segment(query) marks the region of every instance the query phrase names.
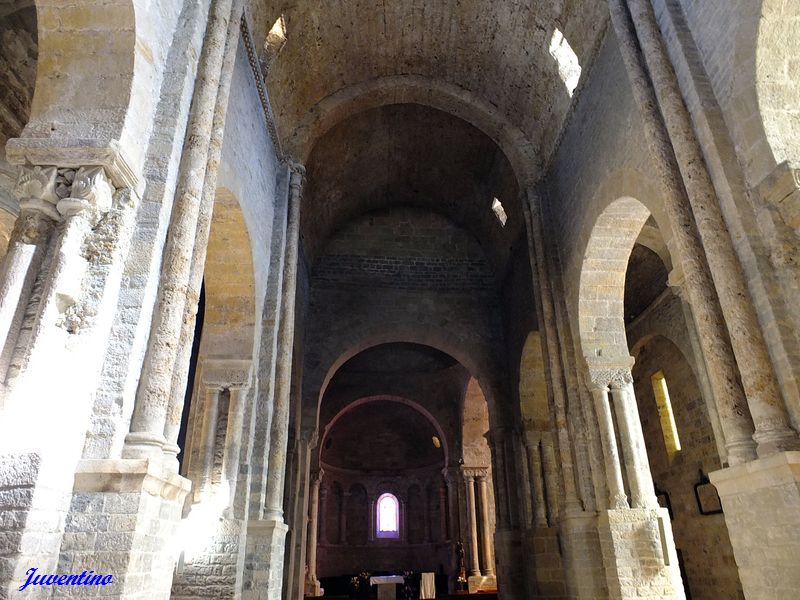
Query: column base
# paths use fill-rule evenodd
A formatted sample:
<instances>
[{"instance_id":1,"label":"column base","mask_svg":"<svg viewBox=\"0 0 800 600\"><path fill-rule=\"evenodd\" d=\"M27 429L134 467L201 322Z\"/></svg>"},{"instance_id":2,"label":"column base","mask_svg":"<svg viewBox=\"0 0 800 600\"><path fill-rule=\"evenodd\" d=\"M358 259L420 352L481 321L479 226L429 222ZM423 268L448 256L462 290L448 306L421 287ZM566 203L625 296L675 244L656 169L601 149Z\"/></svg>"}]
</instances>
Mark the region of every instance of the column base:
<instances>
[{"instance_id":1,"label":"column base","mask_svg":"<svg viewBox=\"0 0 800 600\"><path fill-rule=\"evenodd\" d=\"M497 578L493 575L474 575L469 577L468 578L468 590L470 594L473 594L481 592L497 592Z\"/></svg>"},{"instance_id":2,"label":"column base","mask_svg":"<svg viewBox=\"0 0 800 600\"><path fill-rule=\"evenodd\" d=\"M560 529L562 544L558 548L558 539L554 540L556 544L555 552L563 551L563 556L558 555L558 562L563 565L562 577L566 576L566 588L569 597L594 600L608 597L605 573L598 530L598 521L596 513L582 512L570 513L562 519ZM558 575L554 573L550 577Z\"/></svg>"},{"instance_id":3,"label":"column base","mask_svg":"<svg viewBox=\"0 0 800 600\"><path fill-rule=\"evenodd\" d=\"M800 570L797 565L800 554L800 452L792 451L777 454L740 465L713 472L708 475L719 494L744 593L748 600L795 597L800 589Z\"/></svg>"},{"instance_id":4,"label":"column base","mask_svg":"<svg viewBox=\"0 0 800 600\"><path fill-rule=\"evenodd\" d=\"M525 569L527 577L527 586L530 596L550 600L559 600L567 598L567 582L559 542L559 533L557 527L537 527L525 533L523 544L525 560Z\"/></svg>"},{"instance_id":5,"label":"column base","mask_svg":"<svg viewBox=\"0 0 800 600\"><path fill-rule=\"evenodd\" d=\"M605 571L609 599L614 600L635 597L648 597L681 600L686 600L679 569L669 516L665 508L604 510L598 517L598 531Z\"/></svg>"},{"instance_id":6,"label":"column base","mask_svg":"<svg viewBox=\"0 0 800 600\"><path fill-rule=\"evenodd\" d=\"M243 600L281 600L283 584L285 542L288 526L281 520L260 520L248 522L242 597Z\"/></svg>"},{"instance_id":7,"label":"column base","mask_svg":"<svg viewBox=\"0 0 800 600\"><path fill-rule=\"evenodd\" d=\"M176 536L184 501L192 482L162 467L160 461L113 459L109 460L83 460L77 465L72 503L60 552L59 574L88 569L113 576L115 597L128 600L169 599L174 566L177 558Z\"/></svg>"},{"instance_id":8,"label":"column base","mask_svg":"<svg viewBox=\"0 0 800 600\"><path fill-rule=\"evenodd\" d=\"M319 580L315 577L310 577L306 579L304 586L304 596L318 597L323 595L323 591L320 584Z\"/></svg>"}]
</instances>

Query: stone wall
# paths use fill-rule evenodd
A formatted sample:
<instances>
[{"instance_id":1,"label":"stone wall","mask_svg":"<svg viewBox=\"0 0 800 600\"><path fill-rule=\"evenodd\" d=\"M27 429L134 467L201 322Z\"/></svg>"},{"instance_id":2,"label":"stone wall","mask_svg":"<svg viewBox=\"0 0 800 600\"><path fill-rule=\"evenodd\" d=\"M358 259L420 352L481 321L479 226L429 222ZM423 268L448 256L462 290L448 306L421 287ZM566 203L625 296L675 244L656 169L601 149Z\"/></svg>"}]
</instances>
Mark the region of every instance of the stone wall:
<instances>
[{"instance_id":1,"label":"stone wall","mask_svg":"<svg viewBox=\"0 0 800 600\"><path fill-rule=\"evenodd\" d=\"M667 493L671 502L673 532L677 549L685 570L687 591L696 600L724 597L733 599L742 597L741 586L723 514L701 516L694 493L694 485L701 480L700 470L705 475L721 466L705 404L692 368L675 345L662 336L654 336L639 349L633 371L635 389L652 475L657 488ZM658 371L663 371L682 449L670 458L665 447L664 436L650 376Z\"/></svg>"}]
</instances>

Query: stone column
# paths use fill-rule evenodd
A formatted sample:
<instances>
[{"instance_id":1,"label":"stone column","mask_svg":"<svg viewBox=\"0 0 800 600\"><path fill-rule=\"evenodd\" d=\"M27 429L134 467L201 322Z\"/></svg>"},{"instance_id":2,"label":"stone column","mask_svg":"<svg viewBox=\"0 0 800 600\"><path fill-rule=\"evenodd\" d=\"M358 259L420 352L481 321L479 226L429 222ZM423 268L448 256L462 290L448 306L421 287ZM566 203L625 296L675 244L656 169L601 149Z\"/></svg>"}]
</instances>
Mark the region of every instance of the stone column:
<instances>
[{"instance_id":1,"label":"stone column","mask_svg":"<svg viewBox=\"0 0 800 600\"><path fill-rule=\"evenodd\" d=\"M265 519L279 521L283 521L283 497L290 405L291 379L294 342L295 303L298 263L301 192L304 178L304 168L296 162L289 165L290 172L286 241L280 323L279 356L276 371L276 388L270 439L269 468L266 496Z\"/></svg>"},{"instance_id":2,"label":"stone column","mask_svg":"<svg viewBox=\"0 0 800 600\"><path fill-rule=\"evenodd\" d=\"M628 507L628 503L624 488L619 455L608 393L608 384L603 375L598 374L591 378L591 391L594 401L603 453L607 480L608 498L608 506L614 509L620 509Z\"/></svg>"},{"instance_id":3,"label":"stone column","mask_svg":"<svg viewBox=\"0 0 800 600\"><path fill-rule=\"evenodd\" d=\"M424 503L424 541L428 543L432 542L431 511L431 501L429 491L427 487L423 487L422 491Z\"/></svg>"},{"instance_id":4,"label":"stone column","mask_svg":"<svg viewBox=\"0 0 800 600\"><path fill-rule=\"evenodd\" d=\"M400 526L400 538L404 543L408 543L408 524L407 511L408 505L407 501L403 499L399 499L399 508L400 512L399 516ZM373 530L375 526L374 521L372 526Z\"/></svg>"},{"instance_id":5,"label":"stone column","mask_svg":"<svg viewBox=\"0 0 800 600\"><path fill-rule=\"evenodd\" d=\"M558 470L554 446L553 437L550 432L543 432L541 439L543 468L546 498L547 500L547 518L549 526L556 526L558 523L559 507L559 483Z\"/></svg>"},{"instance_id":6,"label":"stone column","mask_svg":"<svg viewBox=\"0 0 800 600\"><path fill-rule=\"evenodd\" d=\"M464 478L466 493L466 500L467 520L470 550L470 559L469 572L470 576L481 576L479 561L479 548L477 527L476 502L474 483L474 476L472 471L464 471Z\"/></svg>"},{"instance_id":7,"label":"stone column","mask_svg":"<svg viewBox=\"0 0 800 600\"><path fill-rule=\"evenodd\" d=\"M632 384L632 377L629 369L619 369L611 373L610 386L620 432L620 436L623 447L623 457L631 493L631 508L654 508L658 506L654 490L644 439L642 428Z\"/></svg>"},{"instance_id":8,"label":"stone column","mask_svg":"<svg viewBox=\"0 0 800 600\"><path fill-rule=\"evenodd\" d=\"M664 208L673 226L673 235L686 281L686 286L728 449L728 458L731 466L755 459L750 411L756 423L759 454L763 455L796 445L796 435L788 426L761 330L746 291L747 287L735 254L701 155L691 150L693 131L690 121L683 121L678 112L686 112L675 97L666 98L667 88L675 83L654 60L653 40L643 36L643 45L653 70L654 81L650 80L625 0L611 0L609 9L635 99L642 115L645 133L659 177L665 188ZM737 370L741 375L747 400L737 382ZM693 228L694 220L703 240L702 246ZM634 18L641 20L641 11L637 7ZM678 160L687 176L683 179Z\"/></svg>"},{"instance_id":9,"label":"stone column","mask_svg":"<svg viewBox=\"0 0 800 600\"><path fill-rule=\"evenodd\" d=\"M528 237L529 255L533 281L533 289L539 291L538 298L541 311L539 318L545 335L546 349L545 355L552 376L548 379L552 395L551 417L558 440L558 449L560 461L560 470L564 492L564 513L580 512L582 508L576 489L572 447L567 427L567 399L564 387L564 375L560 359L560 345L556 327L557 319L550 275L545 259L545 243L544 228L541 216L541 204L539 196L533 191L528 191L528 202L521 198Z\"/></svg>"},{"instance_id":10,"label":"stone column","mask_svg":"<svg viewBox=\"0 0 800 600\"><path fill-rule=\"evenodd\" d=\"M348 502L347 500L350 495L350 492L343 489L342 493L339 516L339 545L346 545L347 541L346 529L347 521L347 506ZM374 529L374 520L372 526Z\"/></svg>"},{"instance_id":11,"label":"stone column","mask_svg":"<svg viewBox=\"0 0 800 600\"><path fill-rule=\"evenodd\" d=\"M328 542L327 520L328 498L330 492L327 486L321 484L320 491L318 526L318 532L319 542L322 544L327 544Z\"/></svg>"},{"instance_id":12,"label":"stone column","mask_svg":"<svg viewBox=\"0 0 800 600\"><path fill-rule=\"evenodd\" d=\"M307 548L307 576L308 582L314 589L318 596L319 584L316 571L317 561L317 547L318 541L320 484L324 472L321 468L320 470L312 473L311 483L310 498L308 535Z\"/></svg>"},{"instance_id":13,"label":"stone column","mask_svg":"<svg viewBox=\"0 0 800 600\"><path fill-rule=\"evenodd\" d=\"M476 477L479 493L480 501L481 523L483 559L483 576L494 576L494 563L493 550L491 536L491 526L489 516L489 509L488 504L489 500L487 486L487 475L481 474Z\"/></svg>"},{"instance_id":14,"label":"stone column","mask_svg":"<svg viewBox=\"0 0 800 600\"><path fill-rule=\"evenodd\" d=\"M446 482L442 482L439 489L439 499L440 507L439 511L440 515L440 531L441 541L443 542L450 539L448 531L448 514L447 487Z\"/></svg>"},{"instance_id":15,"label":"stone column","mask_svg":"<svg viewBox=\"0 0 800 600\"><path fill-rule=\"evenodd\" d=\"M677 164L695 220L726 322L751 414L755 424L754 438L760 458L782 451L800 449L800 439L790 425L761 326L748 287L744 271L739 261L699 144L672 65L663 46L661 35L649 0L628 0L628 5L663 120L659 122L666 130Z\"/></svg>"},{"instance_id":16,"label":"stone column","mask_svg":"<svg viewBox=\"0 0 800 600\"><path fill-rule=\"evenodd\" d=\"M191 273L191 266L203 187L205 180L215 110L221 81L232 76L232 69L223 73L225 49L232 8L232 0L216 0L212 6L197 74L196 85L187 131L187 138L178 179L170 226L163 257L160 285L151 327L151 332L130 428L123 452L124 458L143 458L162 453L168 405L171 396L173 371L180 340Z\"/></svg>"},{"instance_id":17,"label":"stone column","mask_svg":"<svg viewBox=\"0 0 800 600\"><path fill-rule=\"evenodd\" d=\"M56 192L56 167L34 167L21 167L15 191L20 203L20 214L16 221L9 241L8 250L3 260L0 272L0 348L4 349L13 345L16 338L13 325L15 320L19 326L20 312L26 305L32 286L43 260L47 242L56 223L62 219L56 208L59 197Z\"/></svg>"},{"instance_id":18,"label":"stone column","mask_svg":"<svg viewBox=\"0 0 800 600\"><path fill-rule=\"evenodd\" d=\"M219 405L219 398L222 388L216 385L206 386L206 397L203 409L203 414L200 455L200 466L199 483L194 493L195 503L205 499L210 495L215 451L215 443Z\"/></svg>"},{"instance_id":19,"label":"stone column","mask_svg":"<svg viewBox=\"0 0 800 600\"><path fill-rule=\"evenodd\" d=\"M542 473L542 463L540 447L540 434L531 431L525 433L524 441L528 460L529 476L532 488L533 504L533 527L547 527L547 519L546 506L544 496L544 483Z\"/></svg>"},{"instance_id":20,"label":"stone column","mask_svg":"<svg viewBox=\"0 0 800 600\"><path fill-rule=\"evenodd\" d=\"M215 106L205 174L199 208L182 324L179 344L176 352L164 431L165 442L163 448L166 464L177 471L178 467L177 455L181 450L177 445L184 405L186 387L191 384L188 379L198 306L204 272L214 204L217 188L217 174L221 156L232 76L221 76ZM242 12L243 0L235 0L228 28L221 74L232 74L238 45L240 26L239 17Z\"/></svg>"},{"instance_id":21,"label":"stone column","mask_svg":"<svg viewBox=\"0 0 800 600\"><path fill-rule=\"evenodd\" d=\"M228 503L227 516L233 518L234 503L239 472L241 445L244 434L243 430L245 409L245 403L248 393L248 388L245 384L229 386L229 408L223 460L223 477L227 481L229 497Z\"/></svg>"}]
</instances>

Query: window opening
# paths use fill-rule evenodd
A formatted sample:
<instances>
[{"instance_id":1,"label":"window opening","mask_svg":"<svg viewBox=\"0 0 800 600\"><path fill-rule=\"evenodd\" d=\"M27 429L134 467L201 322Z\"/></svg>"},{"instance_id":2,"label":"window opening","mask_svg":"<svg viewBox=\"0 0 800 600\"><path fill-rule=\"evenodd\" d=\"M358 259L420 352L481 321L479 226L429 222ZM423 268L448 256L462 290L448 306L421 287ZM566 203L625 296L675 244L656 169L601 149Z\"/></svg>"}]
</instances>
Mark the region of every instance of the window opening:
<instances>
[{"instance_id":1,"label":"window opening","mask_svg":"<svg viewBox=\"0 0 800 600\"><path fill-rule=\"evenodd\" d=\"M549 48L550 55L555 59L558 66L559 75L567 90L569 96L572 97L580 79L581 69L577 56L560 30L556 28L553 33Z\"/></svg>"},{"instance_id":2,"label":"window opening","mask_svg":"<svg viewBox=\"0 0 800 600\"><path fill-rule=\"evenodd\" d=\"M493 200L491 207L496 217L502 226L504 227L507 221L507 215L499 199L495 197Z\"/></svg>"},{"instance_id":3,"label":"window opening","mask_svg":"<svg viewBox=\"0 0 800 600\"><path fill-rule=\"evenodd\" d=\"M388 492L379 497L377 504L377 529L376 534L378 538L399 538L399 503L396 497Z\"/></svg>"},{"instance_id":4,"label":"window opening","mask_svg":"<svg viewBox=\"0 0 800 600\"><path fill-rule=\"evenodd\" d=\"M667 453L670 460L681 450L681 446L666 381L662 371L658 371L651 376L651 380L658 410L659 418L664 438Z\"/></svg>"}]
</instances>

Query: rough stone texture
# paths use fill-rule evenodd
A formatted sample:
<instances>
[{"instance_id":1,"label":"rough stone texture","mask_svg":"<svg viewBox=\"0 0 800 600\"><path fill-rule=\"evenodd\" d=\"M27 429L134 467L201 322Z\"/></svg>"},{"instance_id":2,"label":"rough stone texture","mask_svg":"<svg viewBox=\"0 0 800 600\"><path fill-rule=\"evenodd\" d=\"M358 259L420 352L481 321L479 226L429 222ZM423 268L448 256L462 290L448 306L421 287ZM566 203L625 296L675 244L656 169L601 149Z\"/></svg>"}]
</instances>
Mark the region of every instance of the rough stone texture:
<instances>
[{"instance_id":1,"label":"rough stone texture","mask_svg":"<svg viewBox=\"0 0 800 600\"><path fill-rule=\"evenodd\" d=\"M741 586L729 539L725 518L722 514L704 516L700 514L694 494L694 485L700 481L700 469L706 475L720 466L713 434L696 379L689 364L677 348L665 338L656 336L642 345L636 355L637 361L633 370L635 390L646 441L652 475L657 488L669 494L673 531L677 549L687 576L687 593L696 599L724 597L732 599L742 597ZM662 371L668 386L670 400L682 449L670 460L664 444L664 437L650 378L655 371ZM683 315L678 312L678 322Z\"/></svg>"},{"instance_id":2,"label":"rough stone texture","mask_svg":"<svg viewBox=\"0 0 800 600\"><path fill-rule=\"evenodd\" d=\"M779 455L711 473L711 479L719 491L745 595L749 599L763 600L790 597L800 589L800 574L796 568L796 561L800 547L800 527L800 452L789 452Z\"/></svg>"}]
</instances>

